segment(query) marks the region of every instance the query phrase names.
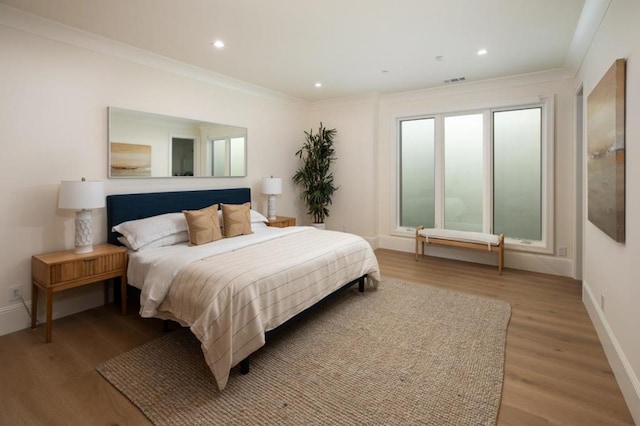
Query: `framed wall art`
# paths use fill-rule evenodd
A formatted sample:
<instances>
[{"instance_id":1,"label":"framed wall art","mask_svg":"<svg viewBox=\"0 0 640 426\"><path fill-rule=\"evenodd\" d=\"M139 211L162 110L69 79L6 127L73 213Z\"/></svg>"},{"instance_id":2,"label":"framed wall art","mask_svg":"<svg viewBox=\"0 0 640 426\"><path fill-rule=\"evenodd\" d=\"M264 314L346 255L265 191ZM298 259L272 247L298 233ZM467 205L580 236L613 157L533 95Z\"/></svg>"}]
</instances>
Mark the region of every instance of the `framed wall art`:
<instances>
[{"instance_id":1,"label":"framed wall art","mask_svg":"<svg viewBox=\"0 0 640 426\"><path fill-rule=\"evenodd\" d=\"M151 177L151 145L146 145L112 142L110 145L110 176L123 177Z\"/></svg>"},{"instance_id":2,"label":"framed wall art","mask_svg":"<svg viewBox=\"0 0 640 426\"><path fill-rule=\"evenodd\" d=\"M587 98L587 138L588 204L588 220L617 242L624 242L625 238L625 79L626 59L617 59L594 88Z\"/></svg>"}]
</instances>

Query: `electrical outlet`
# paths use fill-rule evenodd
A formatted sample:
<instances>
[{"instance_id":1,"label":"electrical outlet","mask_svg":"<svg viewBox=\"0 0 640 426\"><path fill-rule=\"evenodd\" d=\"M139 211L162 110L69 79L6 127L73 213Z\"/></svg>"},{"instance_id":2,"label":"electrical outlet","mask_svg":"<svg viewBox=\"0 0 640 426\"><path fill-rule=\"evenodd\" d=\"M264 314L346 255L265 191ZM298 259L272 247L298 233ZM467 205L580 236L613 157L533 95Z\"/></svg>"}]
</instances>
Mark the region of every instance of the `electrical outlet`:
<instances>
[{"instance_id":1,"label":"electrical outlet","mask_svg":"<svg viewBox=\"0 0 640 426\"><path fill-rule=\"evenodd\" d=\"M14 286L9 288L9 301L17 301L21 299L22 295L22 290L21 286Z\"/></svg>"},{"instance_id":2,"label":"electrical outlet","mask_svg":"<svg viewBox=\"0 0 640 426\"><path fill-rule=\"evenodd\" d=\"M558 255L563 257L566 256L567 252L567 248L565 247L558 247Z\"/></svg>"},{"instance_id":3,"label":"electrical outlet","mask_svg":"<svg viewBox=\"0 0 640 426\"><path fill-rule=\"evenodd\" d=\"M601 294L601 299L600 297L601 301L600 299L601 309L603 313L605 310L605 298L604 294Z\"/></svg>"},{"instance_id":4,"label":"electrical outlet","mask_svg":"<svg viewBox=\"0 0 640 426\"><path fill-rule=\"evenodd\" d=\"M348 232L348 226L346 225L342 225L342 232Z\"/></svg>"}]
</instances>

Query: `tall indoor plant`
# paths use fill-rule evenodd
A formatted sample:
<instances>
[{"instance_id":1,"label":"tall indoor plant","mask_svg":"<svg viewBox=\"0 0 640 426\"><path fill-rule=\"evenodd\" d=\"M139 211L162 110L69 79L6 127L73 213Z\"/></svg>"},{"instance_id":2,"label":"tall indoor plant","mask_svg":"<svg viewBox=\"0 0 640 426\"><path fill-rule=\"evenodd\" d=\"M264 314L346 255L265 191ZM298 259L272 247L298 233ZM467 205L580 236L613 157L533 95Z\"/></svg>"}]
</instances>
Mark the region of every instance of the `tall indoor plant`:
<instances>
[{"instance_id":1,"label":"tall indoor plant","mask_svg":"<svg viewBox=\"0 0 640 426\"><path fill-rule=\"evenodd\" d=\"M334 178L331 166L335 160L334 139L337 129L326 129L321 122L318 131L315 135L312 129L308 132L305 131L305 142L295 155L301 160L301 164L293 176L293 183L301 187L300 199L304 201L308 209L307 214L311 215L314 224L324 224L325 218L329 216L328 206L332 204L332 197L337 188L334 184Z\"/></svg>"}]
</instances>

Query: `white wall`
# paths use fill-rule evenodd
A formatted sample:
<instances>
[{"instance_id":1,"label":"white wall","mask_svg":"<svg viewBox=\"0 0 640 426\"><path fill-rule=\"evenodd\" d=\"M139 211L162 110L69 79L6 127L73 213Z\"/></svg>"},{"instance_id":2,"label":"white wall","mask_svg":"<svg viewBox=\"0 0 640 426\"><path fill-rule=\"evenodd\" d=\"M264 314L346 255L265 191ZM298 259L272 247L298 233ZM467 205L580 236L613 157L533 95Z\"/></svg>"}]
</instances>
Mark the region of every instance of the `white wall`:
<instances>
[{"instance_id":1,"label":"white wall","mask_svg":"<svg viewBox=\"0 0 640 426\"><path fill-rule=\"evenodd\" d=\"M377 233L377 213L376 204L377 190L376 169L377 107L378 96L374 94L359 96L314 103L311 108L307 122L307 131L312 130L316 134L321 121L327 129L338 129L335 140L336 160L334 171L335 184L340 188L334 194L333 205L329 207L330 215L326 220L327 229L355 233L369 240L374 246ZM310 220L303 205L299 205L299 211L308 225ZM298 145L302 145L302 137Z\"/></svg>"},{"instance_id":2,"label":"white wall","mask_svg":"<svg viewBox=\"0 0 640 426\"><path fill-rule=\"evenodd\" d=\"M123 193L247 186L252 188L253 204L265 213L266 201L260 193L260 178L272 174L290 178L295 167L292 157L305 127L307 106L303 102L253 87L228 88L227 82L216 84L216 76L185 77L190 73L199 75L197 71L168 60L164 71L162 58L151 58L154 67L144 65L145 53L136 51L25 15L19 14L0 6L0 119L1 146L3 151L0 173L0 235L3 261L0 265L0 335L28 326L28 317L22 303L8 302L8 288L20 284L24 299L30 303L30 259L33 254L73 248L74 212L56 210L58 186L61 180L92 179L104 180L107 193ZM248 128L248 176L243 178L124 179L108 180L107 175L107 110L110 106L229 124ZM59 293L55 295L54 318L102 304L101 285L94 285ZM283 193L278 200L279 212L293 215L296 211L296 196L286 182ZM106 223L105 210L94 210L94 238L96 242L106 241ZM97 53L112 49L117 55ZM121 59L126 55L132 56L135 60ZM90 43L91 49L79 47Z\"/></svg>"},{"instance_id":3,"label":"white wall","mask_svg":"<svg viewBox=\"0 0 640 426\"><path fill-rule=\"evenodd\" d=\"M575 86L583 84L585 101L602 76L618 58L627 58L626 81L626 242L616 243L586 219L584 227L584 287L583 299L588 309L635 421L640 424L640 308L640 171L637 166L640 162L640 120L640 42L640 27L637 22L640 15L640 3L636 1L613 0L581 68ZM584 181L584 198L587 199L587 180L585 175ZM604 310L600 305L601 296L605 297ZM583 215L587 218L587 210L583 209ZM585 129L587 128L585 108Z\"/></svg>"}]
</instances>

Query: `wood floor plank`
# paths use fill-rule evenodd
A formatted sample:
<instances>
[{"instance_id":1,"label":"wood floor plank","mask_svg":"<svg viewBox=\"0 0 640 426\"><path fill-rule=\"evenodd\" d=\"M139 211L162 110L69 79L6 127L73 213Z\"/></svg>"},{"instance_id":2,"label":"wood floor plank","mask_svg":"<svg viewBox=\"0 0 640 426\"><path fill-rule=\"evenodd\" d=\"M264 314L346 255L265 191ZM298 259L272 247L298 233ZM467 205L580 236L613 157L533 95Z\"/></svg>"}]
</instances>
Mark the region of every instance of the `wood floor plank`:
<instances>
[{"instance_id":1,"label":"wood floor plank","mask_svg":"<svg viewBox=\"0 0 640 426\"><path fill-rule=\"evenodd\" d=\"M405 280L506 301L512 305L512 315L507 332L504 387L498 422L499 426L618 425L634 425L619 389L582 301L580 283L567 278L507 269L499 276L495 267L423 256L416 262L413 254L386 250L376 250L383 276ZM53 343L44 343L44 327L40 325L36 331L28 329L0 337L0 425L79 425L96 424L145 425L150 424L142 413L94 370L98 364L144 343L162 334L161 320L143 319L136 314L137 306L132 302L127 316L121 316L117 305L101 307L56 320L53 329Z\"/></svg>"},{"instance_id":2,"label":"wood floor plank","mask_svg":"<svg viewBox=\"0 0 640 426\"><path fill-rule=\"evenodd\" d=\"M378 249L377 254L383 275L428 284L506 301L512 305L512 315L507 334L505 365L505 381L501 408L498 421L498 425L630 425L634 424L582 301L581 283L563 277L506 269L500 277L493 267L430 257L415 261L413 255Z\"/></svg>"}]
</instances>

